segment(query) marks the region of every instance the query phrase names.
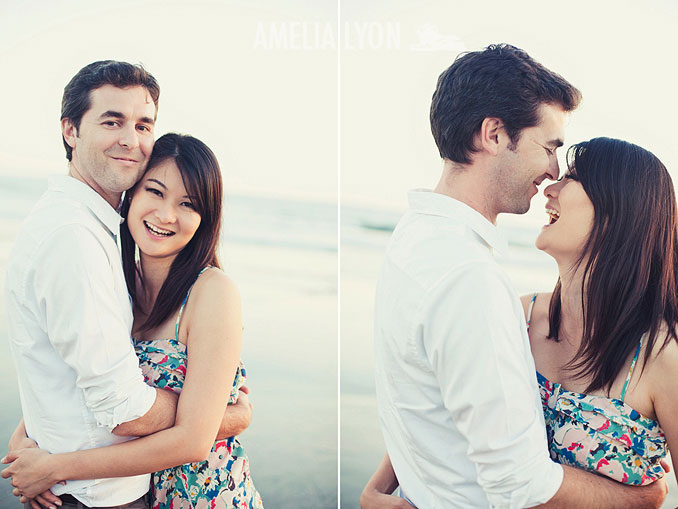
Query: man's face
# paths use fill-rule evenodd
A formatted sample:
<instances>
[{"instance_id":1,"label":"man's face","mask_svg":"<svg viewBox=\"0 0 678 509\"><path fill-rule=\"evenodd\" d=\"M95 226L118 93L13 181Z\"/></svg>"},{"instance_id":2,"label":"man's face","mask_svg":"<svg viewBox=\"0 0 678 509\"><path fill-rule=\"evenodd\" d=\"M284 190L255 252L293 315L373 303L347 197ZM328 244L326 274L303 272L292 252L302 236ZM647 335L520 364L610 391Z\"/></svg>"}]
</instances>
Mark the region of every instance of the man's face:
<instances>
[{"instance_id":1,"label":"man's face","mask_svg":"<svg viewBox=\"0 0 678 509\"><path fill-rule=\"evenodd\" d=\"M560 106L544 104L540 108L540 121L538 125L524 129L515 145L508 143L503 151L499 154L495 175L495 190L497 194L497 214L501 212L523 214L529 210L530 200L538 191L537 186L545 179L558 180L559 170L556 152L557 148L563 145L566 113Z\"/></svg>"},{"instance_id":2,"label":"man's face","mask_svg":"<svg viewBox=\"0 0 678 509\"><path fill-rule=\"evenodd\" d=\"M82 118L79 128L75 129L69 119L62 120L62 131L67 142L73 148L71 173L94 189L116 209L122 193L133 186L144 172L154 144L154 122L156 114L156 107L146 88L139 86L120 88L110 85L105 85L90 92L91 105Z\"/></svg>"}]
</instances>

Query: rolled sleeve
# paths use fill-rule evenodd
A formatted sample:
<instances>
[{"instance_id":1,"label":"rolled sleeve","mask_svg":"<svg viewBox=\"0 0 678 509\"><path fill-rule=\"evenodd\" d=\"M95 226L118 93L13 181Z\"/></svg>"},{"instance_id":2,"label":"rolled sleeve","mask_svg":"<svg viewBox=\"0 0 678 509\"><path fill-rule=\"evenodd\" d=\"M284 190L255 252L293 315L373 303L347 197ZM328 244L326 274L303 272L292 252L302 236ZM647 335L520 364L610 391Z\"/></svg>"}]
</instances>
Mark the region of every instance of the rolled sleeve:
<instances>
[{"instance_id":1,"label":"rolled sleeve","mask_svg":"<svg viewBox=\"0 0 678 509\"><path fill-rule=\"evenodd\" d=\"M520 303L505 275L492 263L472 263L456 269L441 280L430 294L423 307L424 341L428 359L439 383L443 401L459 431L468 441L468 457L476 467L478 483L485 492L492 507L501 508L531 507L547 501L556 493L563 480L563 468L549 458L542 411L538 396L534 366L526 334L520 333L525 327Z\"/></svg>"},{"instance_id":2,"label":"rolled sleeve","mask_svg":"<svg viewBox=\"0 0 678 509\"><path fill-rule=\"evenodd\" d=\"M32 287L41 312L41 320L53 347L66 364L75 371L75 386L82 391L86 405L93 414L98 425L111 430L121 423L133 420L145 414L155 402L156 391L145 383L130 339L129 320L125 316L125 302L116 291L112 264L120 260L111 260L100 240L86 228L78 225L69 225L59 229L40 244L38 258L44 263L33 275Z\"/></svg>"}]
</instances>

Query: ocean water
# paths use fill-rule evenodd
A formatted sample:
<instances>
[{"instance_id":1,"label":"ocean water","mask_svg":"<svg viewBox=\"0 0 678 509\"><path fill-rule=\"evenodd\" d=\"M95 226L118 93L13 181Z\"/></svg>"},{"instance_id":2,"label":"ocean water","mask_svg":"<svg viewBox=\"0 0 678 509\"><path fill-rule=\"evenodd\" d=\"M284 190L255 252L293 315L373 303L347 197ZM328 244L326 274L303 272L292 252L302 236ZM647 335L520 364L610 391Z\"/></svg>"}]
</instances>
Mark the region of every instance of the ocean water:
<instances>
[{"instance_id":1,"label":"ocean water","mask_svg":"<svg viewBox=\"0 0 678 509\"><path fill-rule=\"evenodd\" d=\"M240 438L250 458L253 480L268 508L331 508L337 506L337 221L336 204L233 195L226 200L221 258L225 270L239 285L243 303L244 332L242 357L247 369L250 398L254 406L252 423ZM0 177L0 285L4 284L7 257L20 223L47 185L43 180ZM8 439L20 417L15 370L9 351L4 306L0 292L0 305L3 309L0 321L0 406L0 450L5 451ZM19 507L7 481L0 479L0 507Z\"/></svg>"},{"instance_id":2,"label":"ocean water","mask_svg":"<svg viewBox=\"0 0 678 509\"><path fill-rule=\"evenodd\" d=\"M340 480L341 508L350 509L359 507L360 493L383 457L385 449L378 421L373 373L373 303L376 284L384 253L392 231L402 212L371 209L367 207L341 206L341 400ZM533 247L540 227L530 227L509 218L500 218L499 225L509 240L509 252L498 261L509 275L519 295L530 294L536 291L551 291L557 279L557 267L551 257ZM669 477L670 492L662 508L678 507L678 488L673 472Z\"/></svg>"}]
</instances>

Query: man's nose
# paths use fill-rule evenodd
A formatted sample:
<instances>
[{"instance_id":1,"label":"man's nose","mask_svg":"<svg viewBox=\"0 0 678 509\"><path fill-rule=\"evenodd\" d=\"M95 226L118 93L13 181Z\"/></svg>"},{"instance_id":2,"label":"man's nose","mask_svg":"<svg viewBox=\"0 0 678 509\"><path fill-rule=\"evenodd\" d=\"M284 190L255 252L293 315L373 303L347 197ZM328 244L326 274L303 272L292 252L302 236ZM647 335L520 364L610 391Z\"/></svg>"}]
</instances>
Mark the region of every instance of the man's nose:
<instances>
[{"instance_id":1,"label":"man's nose","mask_svg":"<svg viewBox=\"0 0 678 509\"><path fill-rule=\"evenodd\" d=\"M120 132L119 144L129 149L136 149L139 145L139 141L138 134L134 126L124 126Z\"/></svg>"},{"instance_id":2,"label":"man's nose","mask_svg":"<svg viewBox=\"0 0 678 509\"><path fill-rule=\"evenodd\" d=\"M554 154L551 158L547 172L548 177L552 180L558 180L559 176L559 165L557 156Z\"/></svg>"}]
</instances>

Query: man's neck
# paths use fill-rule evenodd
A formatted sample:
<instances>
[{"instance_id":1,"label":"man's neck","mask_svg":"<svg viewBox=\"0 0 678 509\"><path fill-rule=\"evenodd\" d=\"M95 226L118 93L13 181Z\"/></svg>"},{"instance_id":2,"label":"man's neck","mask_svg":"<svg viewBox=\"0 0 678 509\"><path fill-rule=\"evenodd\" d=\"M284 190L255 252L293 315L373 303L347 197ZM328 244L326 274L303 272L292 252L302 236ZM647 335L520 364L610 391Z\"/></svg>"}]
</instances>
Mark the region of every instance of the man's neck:
<instances>
[{"instance_id":1,"label":"man's neck","mask_svg":"<svg viewBox=\"0 0 678 509\"><path fill-rule=\"evenodd\" d=\"M482 169L470 166L459 165L448 160L445 160L443 171L440 179L437 185L434 189L434 192L448 196L466 204L484 216L487 220L496 225L497 214L492 207L493 201L491 195L491 191L484 176Z\"/></svg>"},{"instance_id":2,"label":"man's neck","mask_svg":"<svg viewBox=\"0 0 678 509\"><path fill-rule=\"evenodd\" d=\"M90 187L100 195L113 209L117 211L120 205L122 193L107 193L91 178L88 179L83 173L79 171L73 161L70 161L68 165L69 170L68 175L71 177L76 179Z\"/></svg>"}]
</instances>

